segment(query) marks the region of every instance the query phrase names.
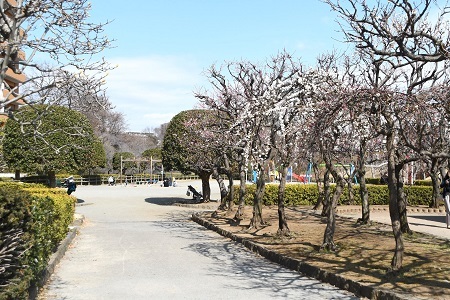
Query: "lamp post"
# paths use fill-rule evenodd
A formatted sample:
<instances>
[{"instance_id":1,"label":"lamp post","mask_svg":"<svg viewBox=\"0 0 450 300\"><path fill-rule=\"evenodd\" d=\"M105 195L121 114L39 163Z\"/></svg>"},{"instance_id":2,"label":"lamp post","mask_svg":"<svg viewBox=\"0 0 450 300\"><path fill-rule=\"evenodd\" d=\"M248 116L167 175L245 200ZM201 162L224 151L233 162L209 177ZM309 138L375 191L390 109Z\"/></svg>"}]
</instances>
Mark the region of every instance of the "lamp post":
<instances>
[{"instance_id":1,"label":"lamp post","mask_svg":"<svg viewBox=\"0 0 450 300\"><path fill-rule=\"evenodd\" d=\"M122 154L120 158L121 158L120 169L120 180L122 184L122 177L123 163L123 157Z\"/></svg>"}]
</instances>

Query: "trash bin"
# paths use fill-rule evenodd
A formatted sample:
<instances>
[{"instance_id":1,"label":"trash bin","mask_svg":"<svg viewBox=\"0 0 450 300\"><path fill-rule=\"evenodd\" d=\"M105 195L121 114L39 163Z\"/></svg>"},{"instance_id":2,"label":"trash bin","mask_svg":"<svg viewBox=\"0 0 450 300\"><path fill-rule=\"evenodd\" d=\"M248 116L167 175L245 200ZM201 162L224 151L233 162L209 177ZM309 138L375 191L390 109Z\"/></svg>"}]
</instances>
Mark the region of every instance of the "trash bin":
<instances>
[{"instance_id":1,"label":"trash bin","mask_svg":"<svg viewBox=\"0 0 450 300\"><path fill-rule=\"evenodd\" d=\"M170 184L168 179L164 179L163 184L164 187L169 187Z\"/></svg>"}]
</instances>

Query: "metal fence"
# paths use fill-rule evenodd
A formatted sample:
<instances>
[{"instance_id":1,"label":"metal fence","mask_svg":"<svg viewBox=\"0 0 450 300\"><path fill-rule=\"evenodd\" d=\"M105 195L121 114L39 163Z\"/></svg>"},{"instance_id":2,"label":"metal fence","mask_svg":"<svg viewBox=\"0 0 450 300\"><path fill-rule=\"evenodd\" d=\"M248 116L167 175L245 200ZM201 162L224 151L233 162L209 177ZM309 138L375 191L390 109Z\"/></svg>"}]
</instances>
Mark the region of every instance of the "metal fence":
<instances>
[{"instance_id":1,"label":"metal fence","mask_svg":"<svg viewBox=\"0 0 450 300\"><path fill-rule=\"evenodd\" d=\"M146 174L124 175L121 176L117 174L104 174L100 175L91 175L79 176L75 175L73 176L74 180L77 185L97 185L108 184L108 180L110 176L114 176L115 184L122 184L126 183L131 184L155 184L160 182L163 180L163 176ZM27 177L22 177L20 180L27 183L38 183L46 185L49 185L49 181L48 177L44 176L31 176ZM176 181L189 180L196 180L200 178L196 175L179 175L171 177L169 176L164 176L171 179L175 179ZM56 186L61 187L66 178L58 176L56 178Z\"/></svg>"}]
</instances>

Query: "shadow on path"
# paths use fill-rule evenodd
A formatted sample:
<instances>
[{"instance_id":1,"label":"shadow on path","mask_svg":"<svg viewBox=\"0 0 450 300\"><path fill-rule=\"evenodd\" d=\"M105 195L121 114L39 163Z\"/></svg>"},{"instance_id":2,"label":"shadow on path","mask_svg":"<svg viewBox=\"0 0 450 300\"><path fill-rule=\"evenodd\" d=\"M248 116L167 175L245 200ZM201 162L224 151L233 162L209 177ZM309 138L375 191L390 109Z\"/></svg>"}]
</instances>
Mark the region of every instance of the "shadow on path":
<instances>
[{"instance_id":1,"label":"shadow on path","mask_svg":"<svg viewBox=\"0 0 450 300\"><path fill-rule=\"evenodd\" d=\"M324 289L323 283L307 277L300 273L288 269L257 256L239 243L223 237L190 220L191 213L187 212L182 214L176 213L167 214L164 219L154 224L159 227L170 232L170 236L184 239L190 242L181 249L196 253L205 257L214 263L208 265L207 275L222 280L222 285L230 289L238 289L242 288L241 282L245 282L246 289L264 290L276 299L289 298L297 298L306 299L316 294L318 299L359 299L353 295L343 291L335 290L336 298L329 298L326 293L322 294ZM226 279L233 278L233 280Z\"/></svg>"},{"instance_id":2,"label":"shadow on path","mask_svg":"<svg viewBox=\"0 0 450 300\"><path fill-rule=\"evenodd\" d=\"M413 218L425 220L430 221L444 223L445 225L445 215L425 215L421 216L415 215L413 216L409 216L409 218Z\"/></svg>"},{"instance_id":3,"label":"shadow on path","mask_svg":"<svg viewBox=\"0 0 450 300\"><path fill-rule=\"evenodd\" d=\"M175 197L166 197L162 198L147 198L146 197L145 202L158 205L168 206L176 204L194 204L199 203L195 201L183 198Z\"/></svg>"}]
</instances>

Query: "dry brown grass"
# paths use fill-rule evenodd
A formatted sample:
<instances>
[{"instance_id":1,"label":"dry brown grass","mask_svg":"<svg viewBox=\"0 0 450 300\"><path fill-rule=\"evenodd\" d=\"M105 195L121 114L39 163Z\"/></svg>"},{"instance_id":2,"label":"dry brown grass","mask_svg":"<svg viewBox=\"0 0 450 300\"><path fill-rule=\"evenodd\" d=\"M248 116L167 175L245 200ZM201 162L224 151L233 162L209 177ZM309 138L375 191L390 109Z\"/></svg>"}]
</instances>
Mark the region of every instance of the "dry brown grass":
<instances>
[{"instance_id":1,"label":"dry brown grass","mask_svg":"<svg viewBox=\"0 0 450 300\"><path fill-rule=\"evenodd\" d=\"M244 220L237 224L232 220L234 213L228 214L222 211L213 218L210 213L203 213L203 218L228 231L255 242L265 247L290 257L304 261L309 264L373 287L397 292L419 298L450 299L450 241L419 233L404 235L405 243L405 252L402 271L395 276L387 272L392 258L395 244L392 231L390 226L378 223L360 226L352 218L338 217L334 240L340 249L335 252L325 252L319 251L326 225L325 220L317 215L311 213L305 208L287 208L286 212L291 233L290 237L280 237L276 235L278 224L277 207L266 207L263 211L263 216L268 226L258 230L247 230L252 211L251 207L246 207Z\"/></svg>"}]
</instances>

